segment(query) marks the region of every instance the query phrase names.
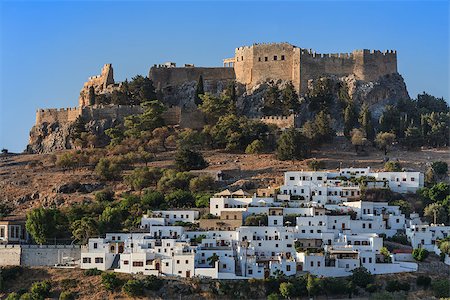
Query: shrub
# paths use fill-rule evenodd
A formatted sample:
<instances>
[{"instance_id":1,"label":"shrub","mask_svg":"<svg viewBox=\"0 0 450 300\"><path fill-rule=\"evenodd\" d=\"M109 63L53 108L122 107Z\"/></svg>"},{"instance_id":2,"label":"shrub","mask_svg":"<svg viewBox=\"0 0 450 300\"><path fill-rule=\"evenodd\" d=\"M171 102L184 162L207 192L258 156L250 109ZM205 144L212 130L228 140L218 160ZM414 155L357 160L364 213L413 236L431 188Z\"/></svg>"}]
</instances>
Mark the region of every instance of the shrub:
<instances>
[{"instance_id":1,"label":"shrub","mask_svg":"<svg viewBox=\"0 0 450 300\"><path fill-rule=\"evenodd\" d=\"M280 299L279 294L275 293L272 293L267 296L267 300L278 300Z\"/></svg>"},{"instance_id":2,"label":"shrub","mask_svg":"<svg viewBox=\"0 0 450 300\"><path fill-rule=\"evenodd\" d=\"M360 267L353 270L351 278L352 282L358 286L365 288L368 284L373 283L374 279L374 277L367 269L363 267Z\"/></svg>"},{"instance_id":3,"label":"shrub","mask_svg":"<svg viewBox=\"0 0 450 300\"><path fill-rule=\"evenodd\" d=\"M61 281L61 285L67 288L74 288L78 286L78 280L75 278L66 278Z\"/></svg>"},{"instance_id":4,"label":"shrub","mask_svg":"<svg viewBox=\"0 0 450 300\"><path fill-rule=\"evenodd\" d=\"M432 289L435 297L440 298L450 297L450 280L446 279L441 279L443 280L436 280L432 282Z\"/></svg>"},{"instance_id":5,"label":"shrub","mask_svg":"<svg viewBox=\"0 0 450 300\"><path fill-rule=\"evenodd\" d=\"M155 209L160 208L160 206L164 204L164 195L161 193L157 191L147 190L141 198L141 202L144 206L145 208L150 209Z\"/></svg>"},{"instance_id":6,"label":"shrub","mask_svg":"<svg viewBox=\"0 0 450 300\"><path fill-rule=\"evenodd\" d=\"M215 184L214 180L211 176L207 175L199 175L201 176L190 179L189 188L191 192L195 192L210 191L214 189Z\"/></svg>"},{"instance_id":7,"label":"shrub","mask_svg":"<svg viewBox=\"0 0 450 300\"><path fill-rule=\"evenodd\" d=\"M387 161L384 166L384 170L388 172L398 172L402 170L400 163L396 161Z\"/></svg>"},{"instance_id":8,"label":"shrub","mask_svg":"<svg viewBox=\"0 0 450 300\"><path fill-rule=\"evenodd\" d=\"M423 275L419 275L416 279L416 284L419 286L423 286L425 290L426 289L430 286L431 282L431 278L428 276Z\"/></svg>"},{"instance_id":9,"label":"shrub","mask_svg":"<svg viewBox=\"0 0 450 300\"><path fill-rule=\"evenodd\" d=\"M307 165L308 165L309 168L315 171L320 170L318 169L322 169L326 166L325 165L323 161L319 161L315 159L308 161Z\"/></svg>"},{"instance_id":10,"label":"shrub","mask_svg":"<svg viewBox=\"0 0 450 300\"><path fill-rule=\"evenodd\" d=\"M9 294L8 295L5 299L6 300L18 300L20 299L20 295L17 293L13 292Z\"/></svg>"},{"instance_id":11,"label":"shrub","mask_svg":"<svg viewBox=\"0 0 450 300\"><path fill-rule=\"evenodd\" d=\"M426 249L421 248L417 248L413 250L412 255L414 259L421 262L422 261L428 257L429 253Z\"/></svg>"},{"instance_id":12,"label":"shrub","mask_svg":"<svg viewBox=\"0 0 450 300\"><path fill-rule=\"evenodd\" d=\"M258 215L252 215L248 216L245 220L245 226L267 226L268 224L268 216L264 214L260 214Z\"/></svg>"},{"instance_id":13,"label":"shrub","mask_svg":"<svg viewBox=\"0 0 450 300\"><path fill-rule=\"evenodd\" d=\"M205 207L209 207L209 203L211 195L209 194L205 194L201 193L203 194L195 194L195 198L196 198L195 202L195 206L198 208Z\"/></svg>"},{"instance_id":14,"label":"shrub","mask_svg":"<svg viewBox=\"0 0 450 300\"><path fill-rule=\"evenodd\" d=\"M245 153L248 154L258 154L263 152L264 144L259 140L255 140L247 146L245 150Z\"/></svg>"},{"instance_id":15,"label":"shrub","mask_svg":"<svg viewBox=\"0 0 450 300\"><path fill-rule=\"evenodd\" d=\"M447 174L448 170L448 165L446 162L442 161L435 161L437 162L433 162L431 166L434 172L438 175L443 175Z\"/></svg>"},{"instance_id":16,"label":"shrub","mask_svg":"<svg viewBox=\"0 0 450 300\"><path fill-rule=\"evenodd\" d=\"M386 291L390 292L405 291L409 291L410 288L410 284L407 282L401 282L397 280L391 280L387 282L385 289Z\"/></svg>"},{"instance_id":17,"label":"shrub","mask_svg":"<svg viewBox=\"0 0 450 300\"><path fill-rule=\"evenodd\" d=\"M121 174L121 167L117 164L106 158L101 158L97 164L95 168L95 172L96 172L98 176L105 180L115 180L119 178Z\"/></svg>"},{"instance_id":18,"label":"shrub","mask_svg":"<svg viewBox=\"0 0 450 300\"><path fill-rule=\"evenodd\" d=\"M161 289L161 288L164 284L163 280L154 275L151 275L145 278L144 284L145 288L152 291L157 291Z\"/></svg>"},{"instance_id":19,"label":"shrub","mask_svg":"<svg viewBox=\"0 0 450 300\"><path fill-rule=\"evenodd\" d=\"M45 280L45 281L36 282L31 286L30 291L33 296L33 298L42 299L49 297L51 288L51 286L50 282Z\"/></svg>"},{"instance_id":20,"label":"shrub","mask_svg":"<svg viewBox=\"0 0 450 300\"><path fill-rule=\"evenodd\" d=\"M144 291L143 289L144 287L144 283L140 280L130 279L123 285L122 290L124 293L131 297L133 297L142 296Z\"/></svg>"},{"instance_id":21,"label":"shrub","mask_svg":"<svg viewBox=\"0 0 450 300\"><path fill-rule=\"evenodd\" d=\"M75 298L75 294L72 292L68 291L64 291L60 294L59 299L60 300L74 300Z\"/></svg>"},{"instance_id":22,"label":"shrub","mask_svg":"<svg viewBox=\"0 0 450 300\"><path fill-rule=\"evenodd\" d=\"M366 286L365 290L370 293L373 293L379 290L380 288L380 286L376 284L370 283Z\"/></svg>"},{"instance_id":23,"label":"shrub","mask_svg":"<svg viewBox=\"0 0 450 300\"><path fill-rule=\"evenodd\" d=\"M204 160L203 155L199 152L181 148L176 154L175 159L175 164L178 170L182 171L197 170L206 168L208 165L206 161Z\"/></svg>"},{"instance_id":24,"label":"shrub","mask_svg":"<svg viewBox=\"0 0 450 300\"><path fill-rule=\"evenodd\" d=\"M99 202L110 202L114 200L114 191L108 188L109 189L104 189L100 191L95 193L95 200Z\"/></svg>"},{"instance_id":25,"label":"shrub","mask_svg":"<svg viewBox=\"0 0 450 300\"><path fill-rule=\"evenodd\" d=\"M106 272L101 275L102 279L102 284L105 288L105 289L109 291L113 291L118 288L121 284L121 280L118 278L117 278L116 274L112 273L106 273Z\"/></svg>"},{"instance_id":26,"label":"shrub","mask_svg":"<svg viewBox=\"0 0 450 300\"><path fill-rule=\"evenodd\" d=\"M101 272L103 271L96 269L98 268L90 268L92 269L88 269L84 271L84 275L87 276L97 276L103 273Z\"/></svg>"},{"instance_id":27,"label":"shrub","mask_svg":"<svg viewBox=\"0 0 450 300\"><path fill-rule=\"evenodd\" d=\"M190 208L194 206L195 206L195 200L193 196L190 192L181 190L177 190L165 196L165 200L167 204L169 207L184 208Z\"/></svg>"}]
</instances>

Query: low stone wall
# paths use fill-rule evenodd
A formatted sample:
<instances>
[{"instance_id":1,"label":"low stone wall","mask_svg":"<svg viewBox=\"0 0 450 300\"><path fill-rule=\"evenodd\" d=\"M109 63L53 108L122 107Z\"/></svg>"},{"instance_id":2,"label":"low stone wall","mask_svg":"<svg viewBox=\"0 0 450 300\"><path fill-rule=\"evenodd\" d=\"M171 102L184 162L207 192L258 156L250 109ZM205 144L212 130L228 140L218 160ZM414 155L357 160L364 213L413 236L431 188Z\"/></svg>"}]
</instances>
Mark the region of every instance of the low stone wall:
<instances>
[{"instance_id":1,"label":"low stone wall","mask_svg":"<svg viewBox=\"0 0 450 300\"><path fill-rule=\"evenodd\" d=\"M0 245L0 266L16 266L20 265L21 251L21 247L18 245Z\"/></svg>"},{"instance_id":2,"label":"low stone wall","mask_svg":"<svg viewBox=\"0 0 450 300\"><path fill-rule=\"evenodd\" d=\"M68 257L75 260L80 260L81 256L81 247L74 245L5 245L0 247L0 265L3 266L10 265L33 266L55 266L53 265L66 262Z\"/></svg>"}]
</instances>

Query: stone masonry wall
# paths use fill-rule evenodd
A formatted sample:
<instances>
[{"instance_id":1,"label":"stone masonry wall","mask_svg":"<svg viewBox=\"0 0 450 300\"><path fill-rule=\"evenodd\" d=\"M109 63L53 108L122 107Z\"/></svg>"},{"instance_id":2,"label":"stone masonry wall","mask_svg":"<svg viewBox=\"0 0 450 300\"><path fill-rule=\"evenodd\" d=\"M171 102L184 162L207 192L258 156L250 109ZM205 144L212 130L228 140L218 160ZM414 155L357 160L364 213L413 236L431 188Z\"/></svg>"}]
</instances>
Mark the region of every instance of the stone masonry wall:
<instances>
[{"instance_id":1,"label":"stone masonry wall","mask_svg":"<svg viewBox=\"0 0 450 300\"><path fill-rule=\"evenodd\" d=\"M44 123L69 122L74 122L81 113L81 109L77 107L74 108L70 108L50 109L38 109L36 113L36 125Z\"/></svg>"},{"instance_id":2,"label":"stone masonry wall","mask_svg":"<svg viewBox=\"0 0 450 300\"><path fill-rule=\"evenodd\" d=\"M357 50L350 53L319 54L307 49L302 49L287 43L275 43L271 44L257 44L236 48L234 60L234 68L237 81L245 85L250 89L259 83L269 80L277 80L292 81L294 86L299 93L306 92L308 80L318 78L322 76L334 75L340 77L355 74L357 79L365 81L375 81L380 77L388 74L397 73L397 60L396 51L383 51Z\"/></svg>"},{"instance_id":3,"label":"stone masonry wall","mask_svg":"<svg viewBox=\"0 0 450 300\"><path fill-rule=\"evenodd\" d=\"M168 87L180 85L186 82L198 81L200 74L203 78L203 80L234 80L235 76L233 68L225 67L208 68L202 67L173 67L169 68L165 67L152 67L149 72L149 77L153 82L154 85L157 90L161 90Z\"/></svg>"}]
</instances>

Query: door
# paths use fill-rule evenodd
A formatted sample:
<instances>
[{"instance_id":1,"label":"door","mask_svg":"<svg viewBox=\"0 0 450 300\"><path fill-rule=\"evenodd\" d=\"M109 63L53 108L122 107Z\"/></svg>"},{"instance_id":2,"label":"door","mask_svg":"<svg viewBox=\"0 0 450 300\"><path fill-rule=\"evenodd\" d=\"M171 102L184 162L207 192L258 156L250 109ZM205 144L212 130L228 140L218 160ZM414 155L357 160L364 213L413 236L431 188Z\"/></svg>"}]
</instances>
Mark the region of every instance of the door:
<instances>
[{"instance_id":1,"label":"door","mask_svg":"<svg viewBox=\"0 0 450 300\"><path fill-rule=\"evenodd\" d=\"M188 271L190 270L186 271L186 278L190 278L190 271Z\"/></svg>"}]
</instances>

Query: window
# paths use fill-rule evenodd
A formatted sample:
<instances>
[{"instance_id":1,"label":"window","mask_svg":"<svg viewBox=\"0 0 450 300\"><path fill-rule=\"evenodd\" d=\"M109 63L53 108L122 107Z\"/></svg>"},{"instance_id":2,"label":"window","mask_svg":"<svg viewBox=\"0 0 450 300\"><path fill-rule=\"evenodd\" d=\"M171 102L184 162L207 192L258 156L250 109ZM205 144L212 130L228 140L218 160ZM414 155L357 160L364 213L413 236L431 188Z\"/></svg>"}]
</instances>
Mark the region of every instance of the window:
<instances>
[{"instance_id":1,"label":"window","mask_svg":"<svg viewBox=\"0 0 450 300\"><path fill-rule=\"evenodd\" d=\"M124 265L129 265L129 261L128 260L124 260Z\"/></svg>"},{"instance_id":2,"label":"window","mask_svg":"<svg viewBox=\"0 0 450 300\"><path fill-rule=\"evenodd\" d=\"M249 275L252 275L253 271L252 269L249 269L248 272Z\"/></svg>"},{"instance_id":3,"label":"window","mask_svg":"<svg viewBox=\"0 0 450 300\"><path fill-rule=\"evenodd\" d=\"M362 225L362 228L366 228L366 224L364 222Z\"/></svg>"},{"instance_id":4,"label":"window","mask_svg":"<svg viewBox=\"0 0 450 300\"><path fill-rule=\"evenodd\" d=\"M216 203L216 209L218 209L218 205Z\"/></svg>"},{"instance_id":5,"label":"window","mask_svg":"<svg viewBox=\"0 0 450 300\"><path fill-rule=\"evenodd\" d=\"M274 220L274 225L277 225L277 220Z\"/></svg>"},{"instance_id":6,"label":"window","mask_svg":"<svg viewBox=\"0 0 450 300\"><path fill-rule=\"evenodd\" d=\"M244 59L243 55L242 57L241 55L241 61L245 60Z\"/></svg>"},{"instance_id":7,"label":"window","mask_svg":"<svg viewBox=\"0 0 450 300\"><path fill-rule=\"evenodd\" d=\"M415 178L413 177L412 176L411 181L415 181Z\"/></svg>"},{"instance_id":8,"label":"window","mask_svg":"<svg viewBox=\"0 0 450 300\"><path fill-rule=\"evenodd\" d=\"M189 261L187 260L184 261L186 262L184 263L189 264Z\"/></svg>"},{"instance_id":9,"label":"window","mask_svg":"<svg viewBox=\"0 0 450 300\"><path fill-rule=\"evenodd\" d=\"M227 267L227 265L225 264L223 264L223 268L226 269Z\"/></svg>"},{"instance_id":10,"label":"window","mask_svg":"<svg viewBox=\"0 0 450 300\"><path fill-rule=\"evenodd\" d=\"M98 248L98 244L96 243L94 243L93 246L94 249L97 249Z\"/></svg>"},{"instance_id":11,"label":"window","mask_svg":"<svg viewBox=\"0 0 450 300\"><path fill-rule=\"evenodd\" d=\"M96 257L95 259L95 263L103 263L103 258L101 257Z\"/></svg>"},{"instance_id":12,"label":"window","mask_svg":"<svg viewBox=\"0 0 450 300\"><path fill-rule=\"evenodd\" d=\"M322 178L323 177L319 176L318 175L317 180L322 180Z\"/></svg>"},{"instance_id":13,"label":"window","mask_svg":"<svg viewBox=\"0 0 450 300\"><path fill-rule=\"evenodd\" d=\"M133 263L133 267L143 267L144 265L143 261L134 261Z\"/></svg>"},{"instance_id":14,"label":"window","mask_svg":"<svg viewBox=\"0 0 450 300\"><path fill-rule=\"evenodd\" d=\"M366 258L362 258L362 262L365 263L366 263Z\"/></svg>"},{"instance_id":15,"label":"window","mask_svg":"<svg viewBox=\"0 0 450 300\"><path fill-rule=\"evenodd\" d=\"M281 60L285 60L285 56L283 55L281 55Z\"/></svg>"},{"instance_id":16,"label":"window","mask_svg":"<svg viewBox=\"0 0 450 300\"><path fill-rule=\"evenodd\" d=\"M91 263L91 258L89 257L84 257L83 259L83 263Z\"/></svg>"},{"instance_id":17,"label":"window","mask_svg":"<svg viewBox=\"0 0 450 300\"><path fill-rule=\"evenodd\" d=\"M396 219L396 223L399 223L399 219Z\"/></svg>"},{"instance_id":18,"label":"window","mask_svg":"<svg viewBox=\"0 0 450 300\"><path fill-rule=\"evenodd\" d=\"M258 61L261 62L261 57L260 58L259 56Z\"/></svg>"},{"instance_id":19,"label":"window","mask_svg":"<svg viewBox=\"0 0 450 300\"><path fill-rule=\"evenodd\" d=\"M320 262L320 261L317 262L318 266L319 268L321 263Z\"/></svg>"},{"instance_id":20,"label":"window","mask_svg":"<svg viewBox=\"0 0 450 300\"><path fill-rule=\"evenodd\" d=\"M3 226L1 229L0 227L0 237L4 237L5 235L5 230Z\"/></svg>"},{"instance_id":21,"label":"window","mask_svg":"<svg viewBox=\"0 0 450 300\"><path fill-rule=\"evenodd\" d=\"M119 235L117 239L119 242L121 239L121 237Z\"/></svg>"},{"instance_id":22,"label":"window","mask_svg":"<svg viewBox=\"0 0 450 300\"><path fill-rule=\"evenodd\" d=\"M286 271L289 271L287 272L291 271L291 266L289 265L286 266Z\"/></svg>"},{"instance_id":23,"label":"window","mask_svg":"<svg viewBox=\"0 0 450 300\"><path fill-rule=\"evenodd\" d=\"M116 237L115 239L115 236L112 236L112 240L115 241Z\"/></svg>"},{"instance_id":24,"label":"window","mask_svg":"<svg viewBox=\"0 0 450 300\"><path fill-rule=\"evenodd\" d=\"M275 54L274 59L274 61L277 61L278 58Z\"/></svg>"},{"instance_id":25,"label":"window","mask_svg":"<svg viewBox=\"0 0 450 300\"><path fill-rule=\"evenodd\" d=\"M291 182L292 181L295 180L295 177L290 177Z\"/></svg>"},{"instance_id":26,"label":"window","mask_svg":"<svg viewBox=\"0 0 450 300\"><path fill-rule=\"evenodd\" d=\"M369 263L372 263L372 259L373 258L369 257Z\"/></svg>"},{"instance_id":27,"label":"window","mask_svg":"<svg viewBox=\"0 0 450 300\"><path fill-rule=\"evenodd\" d=\"M275 247L278 248L278 244L275 244Z\"/></svg>"},{"instance_id":28,"label":"window","mask_svg":"<svg viewBox=\"0 0 450 300\"><path fill-rule=\"evenodd\" d=\"M372 227L372 223L369 223L368 226L371 230Z\"/></svg>"},{"instance_id":29,"label":"window","mask_svg":"<svg viewBox=\"0 0 450 300\"><path fill-rule=\"evenodd\" d=\"M179 264L180 264L180 260L177 260L176 263Z\"/></svg>"},{"instance_id":30,"label":"window","mask_svg":"<svg viewBox=\"0 0 450 300\"><path fill-rule=\"evenodd\" d=\"M165 266L168 267L169 265L168 261L167 263L166 261Z\"/></svg>"},{"instance_id":31,"label":"window","mask_svg":"<svg viewBox=\"0 0 450 300\"><path fill-rule=\"evenodd\" d=\"M265 57L265 61L267 62L268 61L268 57Z\"/></svg>"},{"instance_id":32,"label":"window","mask_svg":"<svg viewBox=\"0 0 450 300\"><path fill-rule=\"evenodd\" d=\"M312 260L310 263L311 268L312 267L314 266L314 262Z\"/></svg>"}]
</instances>

